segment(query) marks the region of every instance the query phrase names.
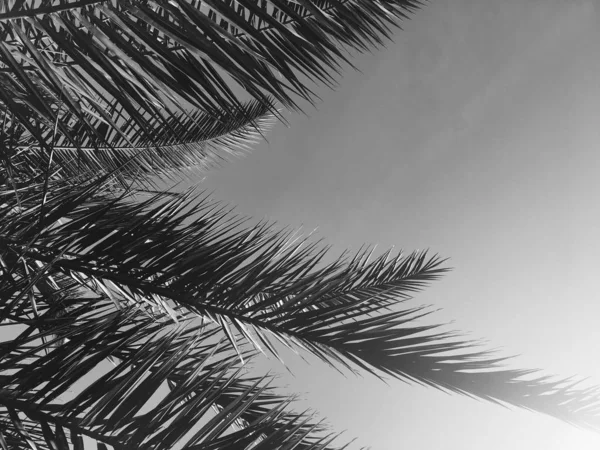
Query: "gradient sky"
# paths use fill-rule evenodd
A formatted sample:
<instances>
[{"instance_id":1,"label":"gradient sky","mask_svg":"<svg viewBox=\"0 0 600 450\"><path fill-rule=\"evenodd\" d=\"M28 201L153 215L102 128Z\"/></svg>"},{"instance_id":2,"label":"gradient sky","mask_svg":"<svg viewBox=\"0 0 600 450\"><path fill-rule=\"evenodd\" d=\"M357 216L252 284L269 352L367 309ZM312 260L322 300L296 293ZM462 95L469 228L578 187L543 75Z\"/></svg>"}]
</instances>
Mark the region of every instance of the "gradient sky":
<instances>
[{"instance_id":1,"label":"gradient sky","mask_svg":"<svg viewBox=\"0 0 600 450\"><path fill-rule=\"evenodd\" d=\"M278 124L265 145L257 146L250 156L208 174L203 186L216 192L213 197L237 205L240 213L310 230L316 227L336 253L370 242L383 251L392 245L409 250L427 248L450 258L454 271L412 300L413 304L431 304L444 310L432 315L431 321L445 323L455 319L450 328L469 332L469 337L489 339L491 348L500 348L504 355L521 354L513 364L525 367L540 367L562 376L583 375L600 385L598 270L600 210L596 197L600 189L600 45L600 17L594 0L433 0L404 25L388 48L353 59L363 73L347 70L336 92L320 89L323 104L306 110L310 117L289 115L290 129ZM288 362L296 377L282 376L290 391L306 392L299 406L312 406L348 438L359 437L354 449L367 444L378 450L467 450L600 449L600 436L570 427L554 419L523 411L510 411L494 405L399 382L382 383L373 378L345 378L319 364L308 366L293 358Z\"/></svg>"}]
</instances>

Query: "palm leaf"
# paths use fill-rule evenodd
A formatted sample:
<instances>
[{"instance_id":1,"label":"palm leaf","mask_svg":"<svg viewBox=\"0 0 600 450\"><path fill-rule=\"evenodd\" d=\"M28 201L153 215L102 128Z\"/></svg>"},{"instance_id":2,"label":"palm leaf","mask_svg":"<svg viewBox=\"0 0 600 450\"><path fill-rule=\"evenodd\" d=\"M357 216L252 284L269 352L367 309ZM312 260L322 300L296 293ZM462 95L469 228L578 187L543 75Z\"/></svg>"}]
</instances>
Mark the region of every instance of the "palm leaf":
<instances>
[{"instance_id":1,"label":"palm leaf","mask_svg":"<svg viewBox=\"0 0 600 450\"><path fill-rule=\"evenodd\" d=\"M150 137L140 131L133 122L123 125L129 135L124 137L99 120L91 121L98 133L102 135L102 140L86 135L84 127L78 121L71 129L80 139L80 144L76 147L70 144L68 140L59 136L52 145L52 166L61 171L62 176L69 177L109 172L123 180L134 180L138 183L152 176L173 176L175 169L180 175L183 169L190 169L196 173L219 165L231 158L247 152L252 144L263 138L275 121L275 117L270 111L271 107L255 101L246 104L235 114L223 114L217 118L198 111L194 114L179 113L169 118L169 126L161 128L158 123ZM20 137L16 150L28 153L27 157L41 170L49 164L49 156L27 132Z\"/></svg>"},{"instance_id":2,"label":"palm leaf","mask_svg":"<svg viewBox=\"0 0 600 450\"><path fill-rule=\"evenodd\" d=\"M14 449L46 448L57 449L82 448L82 437L96 442L99 447L108 445L115 449L169 449L176 445L197 449L260 448L262 442L271 442L270 448L281 448L293 444L305 450L327 449L332 437L324 435L321 425L311 422L311 416L288 411L290 399L275 395L265 384L266 378L252 379L241 374L237 358L214 339L216 330L192 324L173 326L147 318L134 309L115 311L111 303L101 299L79 298L68 315L52 325L52 332L65 338L60 346L39 342L50 333L36 331L37 325L32 324L16 338L0 347L0 417L4 442ZM114 367L106 366L106 357L113 357ZM237 432L230 428L238 423ZM215 406L218 412L210 413Z\"/></svg>"},{"instance_id":3,"label":"palm leaf","mask_svg":"<svg viewBox=\"0 0 600 450\"><path fill-rule=\"evenodd\" d=\"M346 255L328 262L324 249L306 240L293 241L290 232L277 232L266 224L245 228L240 227L241 220L219 205L194 196L193 192L173 197L161 195L139 202L126 198L104 197L95 190L51 188L54 197L47 200L46 213L38 228L28 225L39 213L40 189L23 198L24 211L0 232L7 252L20 255L31 264L41 264L50 275L68 277L121 305L139 305L177 318L177 307L189 311L219 326L232 345L241 350L244 341L278 356L274 338L288 346L311 352L338 369L365 370L377 376L389 375L401 379L475 397L538 411L581 426L596 428L599 400L596 391L565 386L568 380L551 381L546 376L524 381L523 376L537 375L537 371L504 369L498 364L505 359L477 349L474 342L462 340L450 332L433 332L438 327L413 324L426 312L423 308L398 308L414 293L447 271L438 257L420 251L406 256L387 253L369 262L369 251L361 250L352 259ZM4 307L5 318L15 316L30 303L22 295ZM6 288L11 298L31 284L21 273L21 284ZM59 218L68 218L57 225Z\"/></svg>"},{"instance_id":4,"label":"palm leaf","mask_svg":"<svg viewBox=\"0 0 600 450\"><path fill-rule=\"evenodd\" d=\"M231 87L232 81L265 106L271 106L270 95L288 108L298 108L297 97L314 103L316 97L307 86L310 80L333 85L332 71L339 73L340 62L348 61L340 45L363 50L381 45L391 37L391 28L419 6L419 2L408 0L302 0L294 3L284 0L261 0L260 5L251 0L191 0L77 1L61 0L34 4L6 1L0 17L0 80L4 94L0 96L0 112L16 120L39 142L55 131L73 147L83 145L69 129L71 120L77 120L90 136L103 139L93 121L101 122L123 137L127 135L124 123L131 123L148 136L157 128L166 128L175 111L198 110L217 117L223 112L234 113L243 107ZM116 106L120 117L113 117L110 112Z\"/></svg>"}]
</instances>

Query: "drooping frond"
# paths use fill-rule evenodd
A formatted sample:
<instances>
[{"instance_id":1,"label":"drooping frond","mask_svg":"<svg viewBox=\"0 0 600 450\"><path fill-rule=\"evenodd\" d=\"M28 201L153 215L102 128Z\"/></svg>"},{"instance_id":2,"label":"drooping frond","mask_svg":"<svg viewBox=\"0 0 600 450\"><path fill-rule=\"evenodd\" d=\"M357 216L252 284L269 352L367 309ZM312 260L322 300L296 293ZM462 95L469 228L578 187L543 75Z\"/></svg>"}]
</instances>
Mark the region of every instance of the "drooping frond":
<instances>
[{"instance_id":1,"label":"drooping frond","mask_svg":"<svg viewBox=\"0 0 600 450\"><path fill-rule=\"evenodd\" d=\"M252 378L244 375L236 357L215 336L216 329L196 324L188 319L178 326L148 318L136 309L115 310L111 302L103 298L81 298L71 299L69 312L59 318L48 319L43 307L39 320L31 320L13 340L0 343L0 447L14 449L44 448L62 450L83 449L83 438L96 443L98 448L168 450L176 445L188 449L284 449L289 444L303 450L333 450L329 445L335 436L327 435L322 425L312 421L309 414L295 413L289 410L290 399L275 394L267 385L268 378ZM0 312L6 304L6 298L1 298Z\"/></svg>"},{"instance_id":2,"label":"drooping frond","mask_svg":"<svg viewBox=\"0 0 600 450\"><path fill-rule=\"evenodd\" d=\"M134 122L140 133L151 135L153 129L167 127L176 110L200 110L217 117L224 111L233 113L242 107L231 87L232 81L265 106L271 105L270 95L286 107L297 108L297 97L314 103L315 97L308 87L306 79L331 84L342 60L348 62L339 45L347 45L362 50L381 44L391 37L391 29L421 4L413 0L251 0L126 0L62 0L58 2L5 0L0 15L0 114L15 120L37 140L50 145L49 136L59 134L73 146L81 145L73 124L102 141L104 126L128 136L125 124Z\"/></svg>"},{"instance_id":3,"label":"drooping frond","mask_svg":"<svg viewBox=\"0 0 600 450\"><path fill-rule=\"evenodd\" d=\"M177 317L177 306L217 325L235 348L245 343L277 355L274 339L291 347L308 351L339 369L365 370L379 376L386 375L475 397L538 411L584 427L598 427L599 398L596 391L565 387L566 380L552 381L544 377L526 381L522 377L538 372L503 369L499 364L503 359L477 349L474 343L462 340L453 333L433 331L439 327L418 325L413 322L427 312L422 308L400 308L408 296L446 272L441 259L418 252L405 256L387 253L369 262L369 251L360 251L353 259L345 255L332 261L325 260L325 250L307 240L292 240L290 233L276 231L265 223L243 229L240 219L218 205L189 193L173 197L161 195L136 203L127 198L105 197L83 187L78 190L52 188L53 196L46 201L45 215L36 228L28 225L39 213L39 189L22 196L23 209L19 217L0 230L7 253L23 256L34 273L35 264L48 268L49 273L71 278L123 305L135 304ZM24 297L4 307L7 317L29 304Z\"/></svg>"},{"instance_id":4,"label":"drooping frond","mask_svg":"<svg viewBox=\"0 0 600 450\"><path fill-rule=\"evenodd\" d=\"M250 146L264 137L276 119L270 111L273 107L254 101L246 104L234 114L223 113L217 118L198 111L193 114L178 113L168 119L168 126L162 127L157 123L150 136L140 132L132 121L123 127L128 130L128 136L121 135L98 120L90 121L102 136L101 140L86 135L84 126L78 131L79 122L72 131L80 138L80 144L77 148L60 135L55 139L50 153L39 146L29 133L22 133L14 150L22 154L14 160L26 160L40 171L45 170L51 157L53 170L59 170L62 176L69 178L77 176L110 172L121 179L139 183L151 176L169 176L187 169L197 173L219 165L224 162L249 150Z\"/></svg>"}]
</instances>

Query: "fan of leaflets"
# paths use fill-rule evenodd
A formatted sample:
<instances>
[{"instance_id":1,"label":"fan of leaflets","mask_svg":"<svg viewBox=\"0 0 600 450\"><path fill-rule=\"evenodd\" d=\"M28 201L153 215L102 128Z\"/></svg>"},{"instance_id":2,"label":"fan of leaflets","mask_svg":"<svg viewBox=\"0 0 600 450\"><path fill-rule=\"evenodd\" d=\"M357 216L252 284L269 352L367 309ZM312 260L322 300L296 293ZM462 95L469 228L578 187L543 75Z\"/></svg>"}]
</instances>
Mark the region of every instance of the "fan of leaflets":
<instances>
[{"instance_id":1,"label":"fan of leaflets","mask_svg":"<svg viewBox=\"0 0 600 450\"><path fill-rule=\"evenodd\" d=\"M29 132L25 144L42 146L49 152L51 145L50 135L63 146L81 149L88 147L123 146L113 142L116 136L125 141L151 140L160 129L159 140L173 140L201 113L216 118L224 115L239 117L245 108L233 90L234 84L276 115L271 97L287 108L297 108L296 98L314 102L316 98L306 84L312 81L333 85L333 73L339 72L341 62L347 61L343 47L351 47L362 51L380 45L391 36L391 29L419 4L406 0L299 0L295 2L282 0L209 0L205 1L189 0L0 0L0 114L16 122Z\"/></svg>"},{"instance_id":2,"label":"fan of leaflets","mask_svg":"<svg viewBox=\"0 0 600 450\"><path fill-rule=\"evenodd\" d=\"M7 185L1 190L0 229L2 280L0 291L0 322L29 327L14 340L2 344L2 387L0 405L15 437L26 415L32 422L26 428L44 434L40 409L55 412L64 422L54 421L52 434L59 435L57 424L67 430L77 418L80 427L122 436L125 448L145 433L142 423L168 424L176 405L190 392L186 386L157 416L137 418L144 388L133 387L156 361L162 361L150 386L169 379L182 363L190 377L202 376L201 370L188 360L197 350L197 340L204 337L200 332L160 334L165 323L183 324L194 317L217 332L243 361L251 348L280 357L275 341L316 356L341 371L364 371L379 377L388 376L456 393L540 412L582 427L598 429L599 399L597 389L582 389L567 380L555 380L539 375L537 371L505 369L499 364L504 360L478 348L474 342L462 340L458 335L414 322L428 312L421 307L406 307L405 300L447 271L439 258L419 251L408 255L386 253L370 261L368 250L328 260L326 249L267 224L249 226L227 209L191 191L183 194L160 194L144 199L132 197L133 191L117 196L104 188L105 177L74 185L65 179L49 180L46 194L43 182L20 187L18 195ZM104 379L84 396L60 408L51 403L97 363L91 355L123 361L125 374ZM200 416L180 414L181 427L193 427ZM106 311L98 321L77 310ZM74 325L57 328L51 325L72 320ZM153 442L169 442L165 432ZM28 359L36 354L41 358L33 366ZM190 388L195 383L185 378L181 383ZM199 411L197 403L184 411ZM38 340L56 336L42 345ZM18 405L24 415L14 415Z\"/></svg>"},{"instance_id":3,"label":"fan of leaflets","mask_svg":"<svg viewBox=\"0 0 600 450\"><path fill-rule=\"evenodd\" d=\"M151 184L152 177L170 178L177 179L189 172L190 177L206 171L249 151L252 145L264 138L277 119L270 110L272 106L255 101L247 102L236 114L223 113L217 118L198 111L193 114L175 114L168 121L168 126L163 127L157 122L150 137L143 133L131 133L127 136L122 135L99 121L94 122L103 136L103 142L99 140L82 141L80 147L74 147L61 135L52 130L43 138L52 144L49 150L36 143L29 132L17 122L7 118L0 133L4 145L0 147L0 152L5 168L15 164L26 165L31 173L41 173L58 169L64 178L110 173L122 182L135 182L139 184ZM128 133L136 127L130 123L124 127ZM80 133L75 130L78 136L86 135L83 129Z\"/></svg>"}]
</instances>

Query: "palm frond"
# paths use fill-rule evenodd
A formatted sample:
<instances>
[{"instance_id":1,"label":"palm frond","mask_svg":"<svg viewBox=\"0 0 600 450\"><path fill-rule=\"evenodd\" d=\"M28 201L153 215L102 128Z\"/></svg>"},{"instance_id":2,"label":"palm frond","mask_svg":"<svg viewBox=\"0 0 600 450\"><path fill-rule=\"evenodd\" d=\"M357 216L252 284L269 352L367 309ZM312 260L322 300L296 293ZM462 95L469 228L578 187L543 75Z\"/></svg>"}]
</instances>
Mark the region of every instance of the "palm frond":
<instances>
[{"instance_id":1,"label":"palm frond","mask_svg":"<svg viewBox=\"0 0 600 450\"><path fill-rule=\"evenodd\" d=\"M190 192L176 197L157 196L137 203L127 198L102 197L95 191L52 188L53 196L47 202L45 216L36 229L28 225L39 213L39 208L40 190L32 190L19 217L0 230L0 237L8 253L21 255L26 261L42 265L52 275L68 277L121 305L139 305L168 314L177 321L177 306L217 325L238 351L244 342L278 356L275 341L310 352L339 369L364 370L377 376L390 375L397 378L475 397L538 411L584 427L598 427L599 398L596 391L564 386L567 380L552 381L543 376L527 381L522 378L537 371L504 369L498 364L505 359L477 349L475 343L448 332L435 332L437 326L415 325L414 321L428 312L422 307L398 309L409 296L446 272L441 259L419 251L408 255L387 253L369 262L369 250L362 250L352 258L345 256L326 262L326 250L305 239L294 241L292 233L275 231L267 223L247 228L240 227L241 220L222 207ZM22 296L4 307L6 318L29 306L29 302ZM12 287L11 299L32 283L21 273L21 285Z\"/></svg>"},{"instance_id":2,"label":"palm frond","mask_svg":"<svg viewBox=\"0 0 600 450\"><path fill-rule=\"evenodd\" d=\"M220 165L224 162L249 150L251 145L262 139L275 122L275 117L270 111L274 106L253 101L246 104L234 114L222 114L219 118L197 111L193 114L178 113L168 119L168 127L156 127L150 136L140 132L135 123L128 123L123 127L129 134L125 137L98 120L91 122L102 136L102 140L86 135L86 130L79 122L71 128L80 139L77 148L60 135L52 145L52 166L67 178L110 172L122 181L134 181L138 184L152 176L173 176L176 172L181 176L183 170L190 170L195 174ZM12 161L26 160L39 171L48 166L50 157L28 132L19 137L15 150L22 153Z\"/></svg>"},{"instance_id":3,"label":"palm frond","mask_svg":"<svg viewBox=\"0 0 600 450\"><path fill-rule=\"evenodd\" d=\"M175 445L196 449L262 448L264 442L269 442L268 448L284 448L290 444L306 450L331 450L329 444L334 436L328 436L321 425L311 421L311 415L289 411L290 399L274 394L265 383L267 378L250 378L243 375L237 359L225 346L214 339L216 330L188 321L177 327L145 317L136 308L115 311L111 301L80 297L69 313L50 325L53 333L62 336L62 344L40 341L51 334L40 330L39 323L31 323L25 331L11 341L0 344L0 420L4 443L15 449L46 448L65 450L72 448L81 449L84 437L97 443L100 448L107 445L115 449L171 449ZM113 357L113 367L107 364L107 357Z\"/></svg>"},{"instance_id":4,"label":"palm frond","mask_svg":"<svg viewBox=\"0 0 600 450\"><path fill-rule=\"evenodd\" d=\"M72 146L80 146L78 135L70 129L74 122L101 141L104 134L95 121L126 137L128 133L124 123L134 123L141 133L152 135L152 129L168 127L175 111L200 110L217 118L223 111L234 113L243 106L230 87L232 81L265 106L271 105L271 96L288 108L298 109L298 97L314 103L316 97L308 87L308 80L334 85L333 73L340 73L340 62L350 63L339 45L365 50L383 44L383 39L391 39L391 30L421 3L411 0L261 0L260 5L252 0L191 0L97 1L61 0L57 2L5 2L0 19L0 113L16 121L30 133L33 139L50 145L49 136L58 134Z\"/></svg>"}]
</instances>

